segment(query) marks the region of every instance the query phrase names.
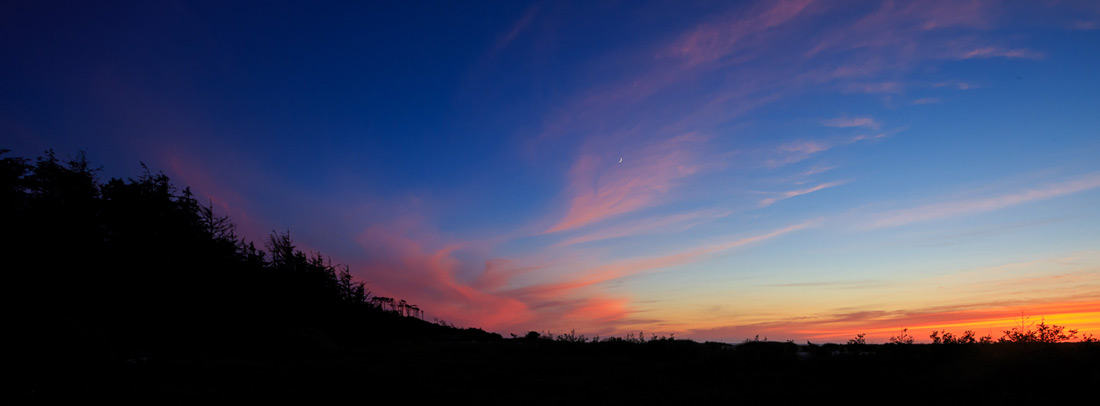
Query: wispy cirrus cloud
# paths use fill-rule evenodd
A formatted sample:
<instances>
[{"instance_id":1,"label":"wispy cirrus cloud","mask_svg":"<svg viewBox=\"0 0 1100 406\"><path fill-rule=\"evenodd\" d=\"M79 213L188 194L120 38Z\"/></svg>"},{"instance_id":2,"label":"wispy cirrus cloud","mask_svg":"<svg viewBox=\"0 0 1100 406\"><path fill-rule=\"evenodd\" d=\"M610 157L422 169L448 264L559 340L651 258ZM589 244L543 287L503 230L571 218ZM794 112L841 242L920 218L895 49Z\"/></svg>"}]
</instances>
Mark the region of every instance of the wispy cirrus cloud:
<instances>
[{"instance_id":1,"label":"wispy cirrus cloud","mask_svg":"<svg viewBox=\"0 0 1100 406\"><path fill-rule=\"evenodd\" d=\"M631 236L647 235L657 232L670 232L681 231L706 221L711 221L731 215L730 211L711 209L665 216L651 217L644 218L621 225L601 228L592 232L568 238L554 245L558 247Z\"/></svg>"},{"instance_id":2,"label":"wispy cirrus cloud","mask_svg":"<svg viewBox=\"0 0 1100 406\"><path fill-rule=\"evenodd\" d=\"M758 39L753 37L767 30L786 23L800 15L814 1L810 0L788 0L768 3L757 9L728 16L705 23L683 34L670 46L659 54L678 59L687 67L694 68L704 65L719 63L749 46L756 44Z\"/></svg>"},{"instance_id":3,"label":"wispy cirrus cloud","mask_svg":"<svg viewBox=\"0 0 1100 406\"><path fill-rule=\"evenodd\" d=\"M1072 180L1014 193L1005 194L991 197L970 199L952 202L935 204L890 212L875 217L867 227L871 228L880 228L901 226L913 223L987 212L1029 202L1048 199L1092 189L1100 187L1100 174L1095 173Z\"/></svg>"},{"instance_id":4,"label":"wispy cirrus cloud","mask_svg":"<svg viewBox=\"0 0 1100 406\"><path fill-rule=\"evenodd\" d=\"M570 193L572 194L567 212L561 220L548 229L545 233L554 233L588 225L613 217L658 204L679 181L696 173L702 167L698 150L707 138L693 134L685 134L639 149L635 154L620 157L622 162L605 154L586 154L580 157L571 169Z\"/></svg>"},{"instance_id":5,"label":"wispy cirrus cloud","mask_svg":"<svg viewBox=\"0 0 1100 406\"><path fill-rule=\"evenodd\" d=\"M529 286L516 290L513 294L524 295L535 295L558 294L564 291L569 291L634 275L646 273L691 263L698 261L709 255L719 253L750 244L764 241L817 225L817 221L809 221L778 229L765 233L714 244L691 250L660 256L621 260L582 270L576 273L576 277L563 282L550 283Z\"/></svg>"},{"instance_id":6,"label":"wispy cirrus cloud","mask_svg":"<svg viewBox=\"0 0 1100 406\"><path fill-rule=\"evenodd\" d=\"M949 28L963 28L978 29L990 26L996 5L992 2L979 0L969 2L935 1L918 4L889 2L881 3L877 9L853 22L839 25L819 36L820 40L805 54L808 56L856 50L885 49L896 53L900 60L927 57L938 44L934 42L920 41L920 38L933 35L938 31Z\"/></svg>"},{"instance_id":7,"label":"wispy cirrus cloud","mask_svg":"<svg viewBox=\"0 0 1100 406\"><path fill-rule=\"evenodd\" d=\"M852 83L847 86L847 91L861 93L900 93L902 90L902 86L899 82L886 81L888 82L864 83Z\"/></svg>"},{"instance_id":8,"label":"wispy cirrus cloud","mask_svg":"<svg viewBox=\"0 0 1100 406\"><path fill-rule=\"evenodd\" d=\"M960 59L981 59L998 57L1007 58L1034 59L1042 59L1046 57L1042 52L1026 49L1006 49L995 47L984 47L968 51L959 56Z\"/></svg>"},{"instance_id":9,"label":"wispy cirrus cloud","mask_svg":"<svg viewBox=\"0 0 1100 406\"><path fill-rule=\"evenodd\" d=\"M525 12L512 26L509 30L498 38L495 48L495 50L500 50L505 48L509 45L529 27L541 8L540 4L534 4L528 8Z\"/></svg>"},{"instance_id":10,"label":"wispy cirrus cloud","mask_svg":"<svg viewBox=\"0 0 1100 406\"><path fill-rule=\"evenodd\" d=\"M759 207L766 207L771 205L778 201L819 191L828 188L842 185L846 182L837 181L837 182L824 183L810 188L790 191L782 193L778 196L764 199L759 202Z\"/></svg>"},{"instance_id":11,"label":"wispy cirrus cloud","mask_svg":"<svg viewBox=\"0 0 1100 406\"><path fill-rule=\"evenodd\" d=\"M805 171L800 175L805 176L809 176L826 172L837 168L837 166L815 166L806 171Z\"/></svg>"},{"instance_id":12,"label":"wispy cirrus cloud","mask_svg":"<svg viewBox=\"0 0 1100 406\"><path fill-rule=\"evenodd\" d=\"M980 86L976 84L967 82L959 81L946 81L944 82L939 82L932 85L935 87L954 87L960 90L968 90L973 89L980 88Z\"/></svg>"},{"instance_id":13,"label":"wispy cirrus cloud","mask_svg":"<svg viewBox=\"0 0 1100 406\"><path fill-rule=\"evenodd\" d=\"M1073 28L1080 30L1093 30L1100 29L1100 21L1085 21L1077 21L1073 23Z\"/></svg>"},{"instance_id":14,"label":"wispy cirrus cloud","mask_svg":"<svg viewBox=\"0 0 1100 406\"><path fill-rule=\"evenodd\" d=\"M884 132L871 135L861 134L849 137L824 140L798 140L784 143L775 148L773 156L766 160L766 167L775 168L803 161L817 154L842 146L862 141L880 139L885 138L898 130ZM862 121L838 123L852 127L871 125Z\"/></svg>"},{"instance_id":15,"label":"wispy cirrus cloud","mask_svg":"<svg viewBox=\"0 0 1100 406\"><path fill-rule=\"evenodd\" d=\"M471 243L448 241L415 216L399 216L388 223L372 225L355 239L368 251L367 260L353 264L358 276L370 281L375 294L405 299L420 306L430 316L460 324L476 323L481 327L501 331L532 326L547 328L574 327L607 331L601 323L627 319L633 312L629 298L609 296L594 289L596 285L635 275L657 271L702 260L708 256L739 247L768 240L816 224L809 222L667 255L610 261L601 265L582 267L567 264L563 274L560 263L556 268L507 258L494 258L479 266L470 262L467 248Z\"/></svg>"},{"instance_id":16,"label":"wispy cirrus cloud","mask_svg":"<svg viewBox=\"0 0 1100 406\"><path fill-rule=\"evenodd\" d=\"M878 129L881 125L871 117L850 117L845 116L823 121L822 124L829 127L838 127L843 128L860 127L874 129Z\"/></svg>"},{"instance_id":17,"label":"wispy cirrus cloud","mask_svg":"<svg viewBox=\"0 0 1100 406\"><path fill-rule=\"evenodd\" d=\"M777 157L767 159L767 166L772 168L795 163L805 160L818 153L826 151L832 148L834 144L820 140L799 140L782 144L776 148Z\"/></svg>"}]
</instances>

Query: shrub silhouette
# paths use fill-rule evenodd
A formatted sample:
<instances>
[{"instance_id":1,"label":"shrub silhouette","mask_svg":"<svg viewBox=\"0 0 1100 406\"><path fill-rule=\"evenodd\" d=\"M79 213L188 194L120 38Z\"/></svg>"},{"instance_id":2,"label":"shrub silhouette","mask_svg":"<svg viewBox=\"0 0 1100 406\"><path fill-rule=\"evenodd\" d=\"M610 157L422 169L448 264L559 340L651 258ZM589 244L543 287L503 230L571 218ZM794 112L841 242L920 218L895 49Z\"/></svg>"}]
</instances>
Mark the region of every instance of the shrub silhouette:
<instances>
[{"instance_id":1,"label":"shrub silhouette","mask_svg":"<svg viewBox=\"0 0 1100 406\"><path fill-rule=\"evenodd\" d=\"M847 343L849 345L865 345L866 343L865 337L866 333L858 333L854 338L850 339Z\"/></svg>"},{"instance_id":2,"label":"shrub silhouette","mask_svg":"<svg viewBox=\"0 0 1100 406\"><path fill-rule=\"evenodd\" d=\"M972 330L966 330L962 336L956 336L952 333L945 331L941 332L938 330L933 330L930 336L934 344L971 344L980 343L987 344L992 342L992 337L988 335L980 337L977 337L975 332Z\"/></svg>"},{"instance_id":3,"label":"shrub silhouette","mask_svg":"<svg viewBox=\"0 0 1100 406\"><path fill-rule=\"evenodd\" d=\"M1037 324L1027 322L1027 318L1023 317L1018 321L1018 325L1009 330L1004 330L1004 334L998 342L1028 343L1055 343L1072 341L1078 335L1078 330L1074 329L1068 329L1064 326L1054 325L1047 325L1043 319Z\"/></svg>"},{"instance_id":4,"label":"shrub silhouette","mask_svg":"<svg viewBox=\"0 0 1100 406\"><path fill-rule=\"evenodd\" d=\"M898 335L889 337L889 342L893 344L913 344L915 340L914 337L908 334L908 328L903 328L901 332Z\"/></svg>"},{"instance_id":5,"label":"shrub silhouette","mask_svg":"<svg viewBox=\"0 0 1100 406\"><path fill-rule=\"evenodd\" d=\"M584 343L588 342L588 338L583 335L584 334L578 335L576 334L575 330L571 330L569 333L557 335L556 341L562 342L579 343Z\"/></svg>"}]
</instances>

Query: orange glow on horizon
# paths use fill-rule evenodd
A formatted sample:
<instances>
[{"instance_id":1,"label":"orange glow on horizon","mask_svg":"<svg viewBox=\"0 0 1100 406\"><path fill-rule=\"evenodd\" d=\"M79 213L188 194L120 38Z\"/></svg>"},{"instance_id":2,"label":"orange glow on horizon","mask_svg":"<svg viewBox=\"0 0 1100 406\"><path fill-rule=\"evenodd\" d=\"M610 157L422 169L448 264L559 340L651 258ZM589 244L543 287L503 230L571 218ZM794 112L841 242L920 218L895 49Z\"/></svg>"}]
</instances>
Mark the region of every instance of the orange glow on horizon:
<instances>
[{"instance_id":1,"label":"orange glow on horizon","mask_svg":"<svg viewBox=\"0 0 1100 406\"><path fill-rule=\"evenodd\" d=\"M832 328L798 328L794 325L789 331L806 338L836 342L844 342L860 333L866 333L867 342L887 342L890 337L899 334L903 328L908 328L908 334L914 337L917 342L930 342L928 335L932 330L944 331L959 335L968 330L972 330L979 336L990 335L995 340L1003 336L1003 332L1018 326L1021 322L1032 327L1040 322L1062 326L1078 331L1078 339L1085 334L1100 330L1100 301L1052 303L1026 307L998 307L955 312L925 313L908 318L872 319L848 321L845 325Z\"/></svg>"}]
</instances>

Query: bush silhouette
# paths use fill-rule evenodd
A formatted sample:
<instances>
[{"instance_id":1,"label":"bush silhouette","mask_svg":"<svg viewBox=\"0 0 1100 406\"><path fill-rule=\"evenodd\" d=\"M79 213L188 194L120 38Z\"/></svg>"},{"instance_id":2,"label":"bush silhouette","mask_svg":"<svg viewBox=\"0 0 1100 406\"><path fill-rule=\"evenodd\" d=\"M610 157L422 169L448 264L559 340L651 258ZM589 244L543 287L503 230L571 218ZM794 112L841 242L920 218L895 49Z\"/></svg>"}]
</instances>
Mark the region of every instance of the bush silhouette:
<instances>
[{"instance_id":1,"label":"bush silhouette","mask_svg":"<svg viewBox=\"0 0 1100 406\"><path fill-rule=\"evenodd\" d=\"M866 333L858 333L854 338L850 339L847 343L849 345L865 345L866 343L865 337Z\"/></svg>"},{"instance_id":2,"label":"bush silhouette","mask_svg":"<svg viewBox=\"0 0 1100 406\"><path fill-rule=\"evenodd\" d=\"M992 342L992 337L988 335L980 337L977 337L975 332L972 330L966 330L962 336L956 336L952 333L945 331L941 332L938 330L933 330L930 336L934 344L973 344L978 343L987 344Z\"/></svg>"},{"instance_id":3,"label":"bush silhouette","mask_svg":"<svg viewBox=\"0 0 1100 406\"><path fill-rule=\"evenodd\" d=\"M889 342L893 344L913 344L915 340L914 337L908 334L908 328L903 328L901 332L898 335L889 337Z\"/></svg>"},{"instance_id":4,"label":"bush silhouette","mask_svg":"<svg viewBox=\"0 0 1100 406\"><path fill-rule=\"evenodd\" d=\"M999 342L1028 343L1055 343L1072 341L1078 335L1078 330L1074 329L1068 329L1064 326L1054 325L1047 325L1043 319L1037 324L1027 322L1027 317L1022 317L1018 322L1016 327L1004 331L1004 335L999 340Z\"/></svg>"}]
</instances>

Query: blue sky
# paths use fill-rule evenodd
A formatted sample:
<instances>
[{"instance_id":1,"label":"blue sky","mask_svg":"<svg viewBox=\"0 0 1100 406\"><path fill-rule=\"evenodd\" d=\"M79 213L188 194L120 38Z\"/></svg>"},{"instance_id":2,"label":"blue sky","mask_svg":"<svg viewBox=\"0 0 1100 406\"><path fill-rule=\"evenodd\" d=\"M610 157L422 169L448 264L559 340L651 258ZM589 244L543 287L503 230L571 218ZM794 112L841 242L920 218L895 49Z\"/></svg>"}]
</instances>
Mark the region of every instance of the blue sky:
<instances>
[{"instance_id":1,"label":"blue sky","mask_svg":"<svg viewBox=\"0 0 1100 406\"><path fill-rule=\"evenodd\" d=\"M771 2L638 2L598 4L559 2L332 4L182 2L87 4L39 2L2 6L0 48L7 61L0 69L0 146L33 157L50 147L65 156L85 149L106 177L136 177L143 161L228 214L249 240L261 241L272 230L289 230L299 245L347 264L378 295L406 298L432 317L502 333L546 330L608 335L640 330L735 342L758 334L774 339L842 340L862 331L880 342L897 330L965 329L998 332L1022 313L1092 331L1100 329L1100 110L1100 9L1095 2L828 2L802 0Z\"/></svg>"}]
</instances>

